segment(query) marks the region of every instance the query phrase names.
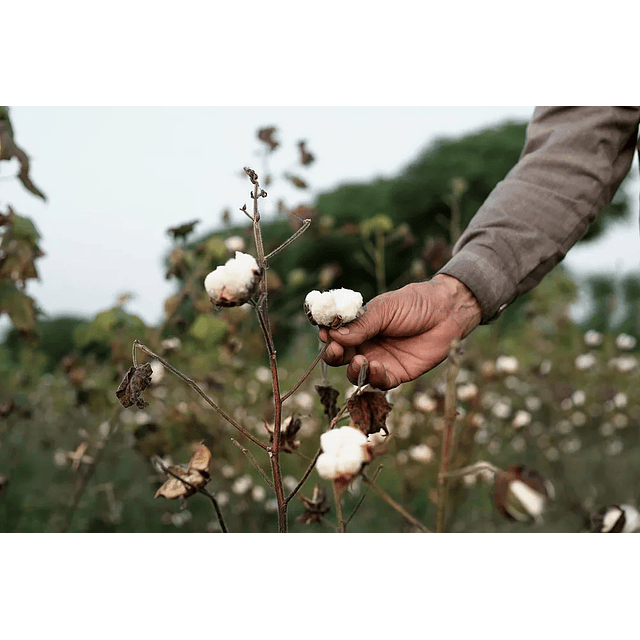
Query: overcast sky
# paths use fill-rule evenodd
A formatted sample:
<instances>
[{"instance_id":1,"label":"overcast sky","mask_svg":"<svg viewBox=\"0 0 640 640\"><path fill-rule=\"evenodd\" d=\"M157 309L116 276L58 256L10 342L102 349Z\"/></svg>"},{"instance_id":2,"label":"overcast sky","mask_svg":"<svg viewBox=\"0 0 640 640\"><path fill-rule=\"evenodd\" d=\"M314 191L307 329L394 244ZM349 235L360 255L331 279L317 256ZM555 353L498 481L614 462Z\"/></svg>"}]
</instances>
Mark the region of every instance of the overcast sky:
<instances>
[{"instance_id":1,"label":"overcast sky","mask_svg":"<svg viewBox=\"0 0 640 640\"><path fill-rule=\"evenodd\" d=\"M17 212L33 218L42 236L41 245L47 256L39 261L40 281L29 284L29 291L48 315L67 313L90 316L113 305L118 294L131 291L136 298L126 307L151 324L160 321L164 300L174 288L163 276L162 259L171 245L166 228L196 218L203 220L197 229L201 233L219 225L221 210L230 208L236 221L244 221L238 208L249 201L249 182L240 172L246 164L261 174L264 168L255 133L261 126L277 125L282 147L274 154L271 169L276 176L292 169L309 180L313 191L298 191L281 181L274 184L264 205L266 212L281 197L291 206L312 202L314 195L347 182L394 176L438 136L459 136L508 121L528 121L534 107L196 107L192 108L136 107L12 107L11 112L16 141L32 156L32 181L49 196L47 204L28 194L13 177L18 169L15 161L0 164L0 211L10 203ZM565 262L577 275L601 270L637 271L640 265L638 231L638 179L632 182L633 221L619 226L595 246L572 249ZM296 142L305 138L317 161L307 169L298 168ZM6 318L0 321L0 328L7 326Z\"/></svg>"}]
</instances>

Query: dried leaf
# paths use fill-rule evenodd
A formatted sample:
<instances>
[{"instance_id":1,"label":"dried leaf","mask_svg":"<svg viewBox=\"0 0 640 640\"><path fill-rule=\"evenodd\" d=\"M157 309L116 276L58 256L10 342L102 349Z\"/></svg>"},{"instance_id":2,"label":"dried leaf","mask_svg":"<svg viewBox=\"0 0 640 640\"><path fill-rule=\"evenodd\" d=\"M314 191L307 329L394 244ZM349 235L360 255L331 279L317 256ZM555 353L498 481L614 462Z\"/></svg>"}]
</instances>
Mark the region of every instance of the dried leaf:
<instances>
[{"instance_id":1,"label":"dried leaf","mask_svg":"<svg viewBox=\"0 0 640 640\"><path fill-rule=\"evenodd\" d=\"M163 497L167 499L175 499L183 496L187 497L194 494L197 491L192 487L186 484L174 476L170 476L165 482L157 491L154 497ZM190 472L178 466L168 466L168 470L183 479L191 485L195 485L203 477L196 471Z\"/></svg>"},{"instance_id":2,"label":"dried leaf","mask_svg":"<svg viewBox=\"0 0 640 640\"><path fill-rule=\"evenodd\" d=\"M306 182L299 177L292 174L285 174L285 178L289 180L294 186L300 189L306 189L308 186Z\"/></svg>"},{"instance_id":3,"label":"dried leaf","mask_svg":"<svg viewBox=\"0 0 640 640\"><path fill-rule=\"evenodd\" d=\"M275 126L271 126L260 129L257 134L259 140L263 142L268 145L270 150L273 151L279 146L279 142L275 140L274 136L277 130Z\"/></svg>"},{"instance_id":4,"label":"dried leaf","mask_svg":"<svg viewBox=\"0 0 640 640\"><path fill-rule=\"evenodd\" d=\"M392 406L386 399L385 394L380 391L371 390L352 395L348 401L347 405L351 419L365 435L377 433L382 430L387 434L389 433L386 424L386 418L391 410Z\"/></svg>"},{"instance_id":5,"label":"dried leaf","mask_svg":"<svg viewBox=\"0 0 640 640\"><path fill-rule=\"evenodd\" d=\"M339 391L338 391L330 385L316 385L315 388L320 397L321 402L324 408L325 415L328 417L329 421L332 421L338 413L337 403L337 399L339 396Z\"/></svg>"},{"instance_id":6,"label":"dried leaf","mask_svg":"<svg viewBox=\"0 0 640 640\"><path fill-rule=\"evenodd\" d=\"M300 152L300 161L302 165L306 166L312 163L316 159L306 148L306 141L299 141L298 145Z\"/></svg>"},{"instance_id":7,"label":"dried leaf","mask_svg":"<svg viewBox=\"0 0 640 640\"><path fill-rule=\"evenodd\" d=\"M151 384L152 372L150 363L146 363L141 365L131 366L116 391L116 395L122 406L126 408L134 405L141 409L149 405L140 395Z\"/></svg>"},{"instance_id":8,"label":"dried leaf","mask_svg":"<svg viewBox=\"0 0 640 640\"><path fill-rule=\"evenodd\" d=\"M211 459L211 453L207 447L201 442L192 457L186 470L182 467L176 466L170 466L166 468L180 478L170 476L165 482L157 491L154 497L163 497L167 499L174 499L182 497L188 497L194 494L196 490L204 487L209 480L210 476L208 469Z\"/></svg>"},{"instance_id":9,"label":"dried leaf","mask_svg":"<svg viewBox=\"0 0 640 640\"><path fill-rule=\"evenodd\" d=\"M189 462L188 467L191 471L193 469L204 473L209 474L209 467L212 457L210 450L202 443L200 443Z\"/></svg>"},{"instance_id":10,"label":"dried leaf","mask_svg":"<svg viewBox=\"0 0 640 640\"><path fill-rule=\"evenodd\" d=\"M30 162L29 156L15 143L13 130L8 113L8 108L4 107L0 111L0 160L10 160L15 157L18 161L20 165L20 169L18 177L28 191L46 201L46 196L34 184L29 176Z\"/></svg>"},{"instance_id":11,"label":"dried leaf","mask_svg":"<svg viewBox=\"0 0 640 640\"><path fill-rule=\"evenodd\" d=\"M167 230L167 234L171 236L176 240L180 239L184 240L187 236L193 232L195 227L201 220L196 219L178 226L169 228Z\"/></svg>"}]
</instances>

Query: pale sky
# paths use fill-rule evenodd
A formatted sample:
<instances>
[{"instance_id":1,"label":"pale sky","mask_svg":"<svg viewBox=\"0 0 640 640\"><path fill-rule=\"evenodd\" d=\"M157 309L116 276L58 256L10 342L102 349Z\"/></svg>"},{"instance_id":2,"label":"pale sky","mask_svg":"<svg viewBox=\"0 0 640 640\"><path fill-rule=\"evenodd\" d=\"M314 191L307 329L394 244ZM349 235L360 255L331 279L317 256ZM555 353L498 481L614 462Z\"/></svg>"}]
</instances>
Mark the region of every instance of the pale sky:
<instances>
[{"instance_id":1,"label":"pale sky","mask_svg":"<svg viewBox=\"0 0 640 640\"><path fill-rule=\"evenodd\" d=\"M32 217L42 235L41 246L47 255L39 261L40 281L30 283L28 290L47 314L69 313L90 316L113 305L119 293L132 292L136 297L126 308L152 324L160 320L164 301L174 286L163 278L162 260L171 244L165 228L199 217L198 233L218 227L222 210L229 207L237 221L247 220L237 209L249 200L250 183L240 172L246 164L262 175L264 167L255 133L262 126L277 125L281 147L273 157L271 169L276 176L291 170L308 179L313 191L299 191L280 180L269 188L269 198L262 201L266 215L281 197L288 205L311 204L315 195L347 182L368 181L378 177L394 177L438 136L459 136L508 121L528 121L534 107L148 107L12 107L11 112L16 141L32 156L32 181L49 196L47 204L30 195L15 178L16 162L0 164L0 211L10 203L18 213ZM572 249L565 262L576 274L599 270L637 271L640 265L638 238L638 179L632 184L633 221L615 230L595 246ZM304 138L317 161L307 169L298 168L296 142ZM2 329L8 325L5 317L0 322Z\"/></svg>"}]
</instances>

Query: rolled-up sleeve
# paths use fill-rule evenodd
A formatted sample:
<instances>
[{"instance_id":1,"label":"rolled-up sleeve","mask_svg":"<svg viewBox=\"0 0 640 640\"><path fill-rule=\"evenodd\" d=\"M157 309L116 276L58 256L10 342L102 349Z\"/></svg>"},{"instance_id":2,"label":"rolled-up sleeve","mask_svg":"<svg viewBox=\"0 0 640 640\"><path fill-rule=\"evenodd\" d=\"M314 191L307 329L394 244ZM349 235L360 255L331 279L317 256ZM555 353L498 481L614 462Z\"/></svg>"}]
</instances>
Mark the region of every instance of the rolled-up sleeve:
<instances>
[{"instance_id":1,"label":"rolled-up sleeve","mask_svg":"<svg viewBox=\"0 0 640 640\"><path fill-rule=\"evenodd\" d=\"M516 297L535 287L547 273L564 258L567 252L585 233L590 223L601 209L610 202L630 168L638 139L640 107L537 107L527 130L526 142L519 162L495 188L474 217L454 247L452 259L438 272L457 278L473 292L482 307L484 323L489 322Z\"/></svg>"}]
</instances>

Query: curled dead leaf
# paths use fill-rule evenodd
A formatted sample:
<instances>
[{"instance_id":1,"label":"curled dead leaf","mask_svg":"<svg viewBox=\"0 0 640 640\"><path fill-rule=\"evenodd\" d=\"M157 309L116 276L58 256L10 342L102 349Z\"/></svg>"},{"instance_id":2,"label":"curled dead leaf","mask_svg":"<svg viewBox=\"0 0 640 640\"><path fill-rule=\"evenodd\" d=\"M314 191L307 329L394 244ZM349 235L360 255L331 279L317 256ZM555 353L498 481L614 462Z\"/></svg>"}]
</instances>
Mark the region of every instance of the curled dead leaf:
<instances>
[{"instance_id":1,"label":"curled dead leaf","mask_svg":"<svg viewBox=\"0 0 640 640\"><path fill-rule=\"evenodd\" d=\"M174 227L167 228L167 234L171 236L175 240L185 240L187 236L193 232L195 227L195 226L201 221L197 219Z\"/></svg>"},{"instance_id":2,"label":"curled dead leaf","mask_svg":"<svg viewBox=\"0 0 640 640\"><path fill-rule=\"evenodd\" d=\"M308 186L306 182L298 176L291 174L285 174L285 178L291 182L294 186L300 189L306 189Z\"/></svg>"},{"instance_id":3,"label":"curled dead leaf","mask_svg":"<svg viewBox=\"0 0 640 640\"><path fill-rule=\"evenodd\" d=\"M387 401L384 392L375 390L366 390L359 393L352 395L348 401L347 405L351 419L360 430L367 435L378 433L381 429L387 435L389 432L386 426L386 418L393 406Z\"/></svg>"},{"instance_id":4,"label":"curled dead leaf","mask_svg":"<svg viewBox=\"0 0 640 640\"><path fill-rule=\"evenodd\" d=\"M320 397L320 400L324 408L325 415L328 417L329 421L332 421L338 413L337 403L337 399L339 396L339 392L329 384L325 385L316 385L315 388Z\"/></svg>"},{"instance_id":5,"label":"curled dead leaf","mask_svg":"<svg viewBox=\"0 0 640 640\"><path fill-rule=\"evenodd\" d=\"M306 141L299 141L298 145L300 153L300 161L302 165L306 166L312 163L316 159L306 148Z\"/></svg>"},{"instance_id":6,"label":"curled dead leaf","mask_svg":"<svg viewBox=\"0 0 640 640\"><path fill-rule=\"evenodd\" d=\"M126 408L134 405L141 409L149 405L141 396L142 392L151 384L152 372L151 366L148 362L144 364L130 367L116 391L116 395L122 406Z\"/></svg>"},{"instance_id":7,"label":"curled dead leaf","mask_svg":"<svg viewBox=\"0 0 640 640\"><path fill-rule=\"evenodd\" d=\"M29 174L30 166L30 157L15 142L13 129L11 123L7 106L0 108L0 160L10 160L15 157L18 161L20 165L20 170L17 176L24 186L28 191L46 201L46 197L44 193L39 190L32 181Z\"/></svg>"},{"instance_id":8,"label":"curled dead leaf","mask_svg":"<svg viewBox=\"0 0 640 640\"><path fill-rule=\"evenodd\" d=\"M279 145L279 142L274 137L277 130L276 126L271 126L260 129L257 134L259 140L265 143L269 147L270 151L275 151Z\"/></svg>"},{"instance_id":9,"label":"curled dead leaf","mask_svg":"<svg viewBox=\"0 0 640 640\"><path fill-rule=\"evenodd\" d=\"M208 482L210 478L209 469L212 455L209 449L201 442L197 448L188 464L187 469L173 465L166 468L172 474L157 491L154 497L163 497L167 499L174 499L182 497L188 497L196 493L197 490L203 488Z\"/></svg>"}]
</instances>

